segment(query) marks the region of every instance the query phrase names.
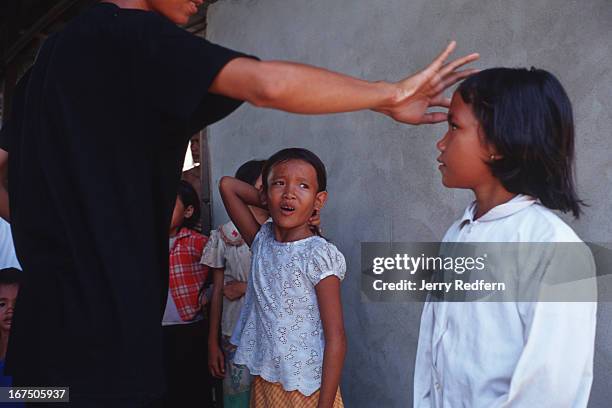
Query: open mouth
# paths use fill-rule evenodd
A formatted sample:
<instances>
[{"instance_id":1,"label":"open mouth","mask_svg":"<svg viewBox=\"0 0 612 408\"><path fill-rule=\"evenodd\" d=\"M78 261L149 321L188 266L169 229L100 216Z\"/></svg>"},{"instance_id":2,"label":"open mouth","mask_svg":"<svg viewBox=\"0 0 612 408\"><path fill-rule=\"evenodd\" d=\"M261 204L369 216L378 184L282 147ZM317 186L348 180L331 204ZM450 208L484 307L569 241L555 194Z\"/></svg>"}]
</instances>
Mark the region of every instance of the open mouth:
<instances>
[{"instance_id":1,"label":"open mouth","mask_svg":"<svg viewBox=\"0 0 612 408\"><path fill-rule=\"evenodd\" d=\"M292 214L295 210L295 207L289 206L291 205L281 204L280 208L282 213L286 215Z\"/></svg>"}]
</instances>

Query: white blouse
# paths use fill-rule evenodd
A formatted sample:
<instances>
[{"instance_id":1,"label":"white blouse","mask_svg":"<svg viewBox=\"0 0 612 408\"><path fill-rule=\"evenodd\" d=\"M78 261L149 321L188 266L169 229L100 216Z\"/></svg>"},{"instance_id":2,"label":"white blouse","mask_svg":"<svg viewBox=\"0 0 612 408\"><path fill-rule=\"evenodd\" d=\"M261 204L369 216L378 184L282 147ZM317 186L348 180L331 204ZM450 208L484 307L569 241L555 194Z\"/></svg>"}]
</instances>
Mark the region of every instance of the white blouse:
<instances>
[{"instance_id":1,"label":"white blouse","mask_svg":"<svg viewBox=\"0 0 612 408\"><path fill-rule=\"evenodd\" d=\"M283 243L274 240L273 225L270 221L262 226L251 247L253 256L245 303L231 340L238 348L233 362L246 365L253 375L258 375L270 382L279 382L286 391L297 390L308 397L320 388L325 340L321 323L315 287L323 279L334 274L342 281L346 271L345 259L335 246L319 236L315 236L292 242Z\"/></svg>"},{"instance_id":2,"label":"white blouse","mask_svg":"<svg viewBox=\"0 0 612 408\"><path fill-rule=\"evenodd\" d=\"M443 407L587 407L593 377L593 365L596 317L596 302L436 302L427 300L422 313L414 375L414 408ZM469 206L463 217L450 227L443 242L581 242L573 230L551 211L529 196L519 195L512 200L493 209L474 221L475 204ZM585 244L579 263L594 278L583 281L596 299L595 273L593 259ZM531 272L517 268L517 275Z\"/></svg>"},{"instance_id":3,"label":"white blouse","mask_svg":"<svg viewBox=\"0 0 612 408\"><path fill-rule=\"evenodd\" d=\"M217 230L212 231L202 254L201 263L212 268L224 268L224 284L231 281L247 282L251 263L251 253L249 247L243 240L233 223L231 221L219 227ZM244 296L232 301L223 296L223 309L221 321L221 331L224 336L231 336L243 305L245 297Z\"/></svg>"}]
</instances>

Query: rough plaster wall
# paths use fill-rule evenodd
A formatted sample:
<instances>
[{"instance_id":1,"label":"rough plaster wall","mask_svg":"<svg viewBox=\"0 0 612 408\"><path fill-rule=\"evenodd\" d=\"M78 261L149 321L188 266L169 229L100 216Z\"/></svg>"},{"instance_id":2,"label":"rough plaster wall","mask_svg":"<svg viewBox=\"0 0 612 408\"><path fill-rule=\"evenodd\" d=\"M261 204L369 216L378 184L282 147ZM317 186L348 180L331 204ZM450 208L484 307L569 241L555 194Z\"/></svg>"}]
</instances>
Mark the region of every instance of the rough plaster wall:
<instances>
[{"instance_id":1,"label":"rough plaster wall","mask_svg":"<svg viewBox=\"0 0 612 408\"><path fill-rule=\"evenodd\" d=\"M585 241L612 242L612 223L609 216L612 200L611 111L609 102L612 91L612 29L612 5L609 0L562 1L556 0L503 1L473 0L220 0L209 8L208 37L215 42L268 59L288 59L321 66L371 80L396 80L428 63L451 38L459 41L457 55L478 51L483 56L477 66L536 66L550 70L562 80L574 104L577 130L577 167L579 192L592 205L578 222L565 217ZM282 147L301 146L317 152L328 167L330 200L322 215L325 231L347 257L349 272L342 288L349 347L342 385L347 407L407 407L412 403L412 380L421 304L376 304L361 302L359 273L360 241L438 241L452 221L458 217L471 199L471 192L445 189L441 184L435 160L437 153L434 143L445 133L445 124L418 128L397 124L384 117L371 112L315 117L299 116L246 106L210 130L213 187L222 175L232 174L241 163L252 158L265 158ZM594 382L590 407L609 407L612 400L612 309L608 303L600 305ZM213 213L215 225L224 222L227 218L215 188Z\"/></svg>"}]
</instances>

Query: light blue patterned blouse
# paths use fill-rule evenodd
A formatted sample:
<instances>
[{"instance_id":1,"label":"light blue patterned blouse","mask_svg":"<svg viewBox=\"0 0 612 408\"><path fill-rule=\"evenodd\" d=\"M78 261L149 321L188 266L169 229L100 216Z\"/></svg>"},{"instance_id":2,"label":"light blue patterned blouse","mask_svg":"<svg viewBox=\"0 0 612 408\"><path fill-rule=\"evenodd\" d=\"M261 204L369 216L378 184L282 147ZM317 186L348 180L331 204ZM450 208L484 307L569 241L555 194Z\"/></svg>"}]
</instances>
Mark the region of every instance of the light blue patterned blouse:
<instances>
[{"instance_id":1,"label":"light blue patterned blouse","mask_svg":"<svg viewBox=\"0 0 612 408\"><path fill-rule=\"evenodd\" d=\"M244 305L230 342L238 346L234 362L246 365L253 375L258 375L267 381L280 383L286 391L297 390L308 397L320 388L324 346L325 341L318 308L315 286L322 279L332 275L343 279L346 271L345 259L335 246L319 236L315 236L292 242L283 243L275 240L272 221L263 225L253 241L251 270Z\"/></svg>"}]
</instances>

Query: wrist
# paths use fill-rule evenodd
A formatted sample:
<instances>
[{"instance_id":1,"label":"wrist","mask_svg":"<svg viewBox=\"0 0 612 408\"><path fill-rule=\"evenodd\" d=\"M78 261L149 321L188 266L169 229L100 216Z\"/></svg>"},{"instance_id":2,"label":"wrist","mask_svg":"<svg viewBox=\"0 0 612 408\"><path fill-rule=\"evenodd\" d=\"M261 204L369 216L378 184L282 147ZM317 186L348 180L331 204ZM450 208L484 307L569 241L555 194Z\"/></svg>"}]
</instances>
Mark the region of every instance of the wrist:
<instances>
[{"instance_id":1,"label":"wrist","mask_svg":"<svg viewBox=\"0 0 612 408\"><path fill-rule=\"evenodd\" d=\"M375 107L371 109L377 112L384 113L388 114L390 110L399 104L403 97L403 91L398 83L392 83L384 81L379 81L375 83L379 87L381 95L382 95L380 103Z\"/></svg>"}]
</instances>

